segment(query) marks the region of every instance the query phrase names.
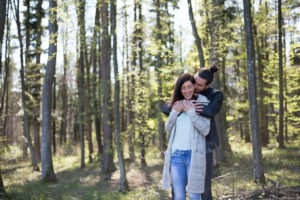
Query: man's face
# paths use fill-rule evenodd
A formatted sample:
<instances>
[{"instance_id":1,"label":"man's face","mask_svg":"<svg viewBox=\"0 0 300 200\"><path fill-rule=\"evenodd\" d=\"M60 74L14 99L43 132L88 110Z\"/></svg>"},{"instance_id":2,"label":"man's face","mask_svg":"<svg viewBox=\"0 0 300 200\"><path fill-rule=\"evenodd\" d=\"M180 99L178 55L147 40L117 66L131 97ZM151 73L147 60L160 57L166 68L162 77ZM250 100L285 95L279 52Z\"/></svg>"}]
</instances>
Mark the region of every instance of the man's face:
<instances>
[{"instance_id":1,"label":"man's face","mask_svg":"<svg viewBox=\"0 0 300 200\"><path fill-rule=\"evenodd\" d=\"M210 85L211 84L207 85L206 84L206 79L201 78L197 76L196 75L195 80L196 83L194 85L196 94L197 93L199 93L203 91L209 87Z\"/></svg>"}]
</instances>

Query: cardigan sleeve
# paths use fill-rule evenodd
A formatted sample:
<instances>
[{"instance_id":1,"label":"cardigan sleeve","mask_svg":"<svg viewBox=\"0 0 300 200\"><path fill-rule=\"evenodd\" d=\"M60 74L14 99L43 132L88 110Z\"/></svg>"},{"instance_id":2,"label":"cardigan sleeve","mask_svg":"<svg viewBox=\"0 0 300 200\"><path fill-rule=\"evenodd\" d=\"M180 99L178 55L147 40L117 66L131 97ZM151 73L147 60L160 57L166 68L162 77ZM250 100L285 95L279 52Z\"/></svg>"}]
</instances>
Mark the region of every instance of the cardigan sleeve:
<instances>
[{"instance_id":1,"label":"cardigan sleeve","mask_svg":"<svg viewBox=\"0 0 300 200\"><path fill-rule=\"evenodd\" d=\"M180 112L175 111L177 110L172 109L168 118L167 122L165 124L165 129L168 134L171 134L171 132L175 124L177 117L179 113Z\"/></svg>"},{"instance_id":2,"label":"cardigan sleeve","mask_svg":"<svg viewBox=\"0 0 300 200\"><path fill-rule=\"evenodd\" d=\"M210 119L196 114L196 112L194 108L187 112L187 113L191 120L193 125L199 133L203 136L207 136L210 130Z\"/></svg>"}]
</instances>

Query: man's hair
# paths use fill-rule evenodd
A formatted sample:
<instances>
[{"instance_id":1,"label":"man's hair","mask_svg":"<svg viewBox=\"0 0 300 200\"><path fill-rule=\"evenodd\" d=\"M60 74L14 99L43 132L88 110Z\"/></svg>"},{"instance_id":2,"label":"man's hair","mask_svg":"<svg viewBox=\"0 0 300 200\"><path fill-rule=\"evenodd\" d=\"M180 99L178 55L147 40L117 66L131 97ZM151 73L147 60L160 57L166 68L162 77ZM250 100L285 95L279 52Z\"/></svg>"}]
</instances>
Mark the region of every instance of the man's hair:
<instances>
[{"instance_id":1,"label":"man's hair","mask_svg":"<svg viewBox=\"0 0 300 200\"><path fill-rule=\"evenodd\" d=\"M206 85L210 84L213 80L213 74L219 70L219 68L214 64L209 68L201 68L196 74L195 78L202 78L206 80Z\"/></svg>"}]
</instances>

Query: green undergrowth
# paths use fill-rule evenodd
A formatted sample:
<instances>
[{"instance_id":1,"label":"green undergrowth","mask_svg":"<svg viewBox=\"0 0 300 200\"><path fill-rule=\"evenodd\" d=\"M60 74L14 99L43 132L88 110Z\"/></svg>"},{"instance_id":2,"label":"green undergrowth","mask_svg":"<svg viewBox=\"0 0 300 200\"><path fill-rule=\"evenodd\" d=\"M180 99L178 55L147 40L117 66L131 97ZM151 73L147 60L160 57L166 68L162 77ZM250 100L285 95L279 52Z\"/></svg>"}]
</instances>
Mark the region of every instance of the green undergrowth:
<instances>
[{"instance_id":1,"label":"green undergrowth","mask_svg":"<svg viewBox=\"0 0 300 200\"><path fill-rule=\"evenodd\" d=\"M128 159L128 154L125 153L125 164L130 190L125 193L119 193L119 170L113 173L110 181L104 180L104 176L100 173L101 169L99 158L95 157L92 163L87 163L84 169L80 168L79 146L70 150L70 147L59 149L57 155L53 157L53 163L58 182L55 184L41 182L41 172L32 171L29 161L23 161L20 159L21 153L17 148L12 146L3 156L1 165L5 187L10 199L17 200L75 200L79 199L86 200L100 199L109 200L115 200L119 199L123 200L143 200L170 199L170 192L161 190L161 180L163 165L163 160L157 148L147 148L147 166L140 166L138 153L135 163ZM290 143L283 149L278 149L275 145L262 148L264 173L267 181L266 185L261 185L253 182L252 144L231 140L230 143L233 153L226 161L219 164L212 182L212 187L214 199L236 199L238 195L264 187L279 186L300 186L300 139L299 137ZM115 157L115 164L117 167L117 161Z\"/></svg>"},{"instance_id":2,"label":"green undergrowth","mask_svg":"<svg viewBox=\"0 0 300 200\"><path fill-rule=\"evenodd\" d=\"M250 143L239 142L234 140L230 141L231 148L233 153L232 156L227 158L227 160L219 165L217 175L213 178L212 187L214 196L218 199L234 199L236 196L247 193L250 191L271 187L285 187L300 186L300 136L286 145L284 149L280 149L275 145L271 145L262 148L263 164L264 175L267 183L263 185L258 183L254 183L253 173L252 144Z\"/></svg>"}]
</instances>

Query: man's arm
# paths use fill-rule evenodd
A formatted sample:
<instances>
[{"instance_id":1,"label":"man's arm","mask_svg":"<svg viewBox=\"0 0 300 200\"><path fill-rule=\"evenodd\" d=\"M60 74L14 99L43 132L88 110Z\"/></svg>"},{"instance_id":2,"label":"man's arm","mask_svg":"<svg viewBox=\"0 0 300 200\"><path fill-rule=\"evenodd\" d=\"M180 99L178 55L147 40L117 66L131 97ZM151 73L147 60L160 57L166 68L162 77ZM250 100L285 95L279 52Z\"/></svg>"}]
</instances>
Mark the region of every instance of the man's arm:
<instances>
[{"instance_id":1,"label":"man's arm","mask_svg":"<svg viewBox=\"0 0 300 200\"><path fill-rule=\"evenodd\" d=\"M210 103L207 105L201 105L200 109L198 109L197 114L203 115L202 116L210 118L214 116L218 113L221 108L222 103L223 99L223 95L221 91L217 91L212 94L212 98L210 99Z\"/></svg>"},{"instance_id":2,"label":"man's arm","mask_svg":"<svg viewBox=\"0 0 300 200\"><path fill-rule=\"evenodd\" d=\"M172 109L173 108L169 108L168 105L168 103L165 103L162 108L162 112L167 116L169 116Z\"/></svg>"}]
</instances>

